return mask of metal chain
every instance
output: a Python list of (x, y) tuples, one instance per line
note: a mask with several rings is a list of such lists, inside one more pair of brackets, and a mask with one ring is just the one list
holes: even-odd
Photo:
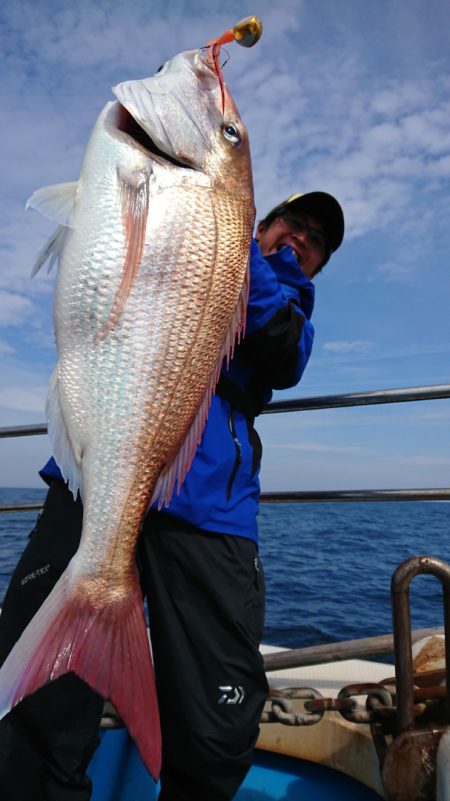
[[(374, 683), (354, 684), (341, 688), (337, 698), (324, 698), (318, 690), (311, 688), (287, 688), (271, 690), (267, 702), (270, 706), (263, 711), (261, 723), (279, 723), (292, 726), (314, 725), (320, 721), (326, 712), (338, 712), (348, 721), (360, 724), (370, 724), (388, 719), (392, 720), (398, 711), (395, 702), (395, 688), (390, 681), (386, 686)], [(415, 709), (415, 717), (420, 717), (428, 711), (435, 713), (437, 704), (442, 703), (445, 696), (445, 688), (441, 686), (422, 688), (414, 687)], [(300, 712), (294, 710), (293, 700), (304, 700), (304, 711)], [(357, 699), (365, 696), (365, 705)]]
[[(311, 687), (274, 689), (270, 691), (261, 719), (261, 723), (279, 723), (290, 726), (309, 726), (318, 723), (326, 712), (338, 712), (347, 720), (354, 723), (371, 724), (379, 723), (383, 726), (394, 719), (398, 709), (394, 703), (395, 695), (395, 684), (390, 680), (379, 684), (353, 684), (342, 688), (336, 698), (323, 697), (319, 691)], [(428, 711), (436, 718), (437, 705), (445, 702), (445, 686), (438, 685), (430, 687), (414, 687), (415, 717), (421, 717)], [(120, 728), (125, 725), (110, 702), (106, 702), (100, 728)], [(303, 712), (295, 711), (293, 700), (303, 701)], [(365, 706), (356, 698), (365, 696)]]
[(100, 728), (105, 729), (111, 729), (124, 728), (124, 724), (125, 725), (114, 707), (109, 701), (105, 701), (103, 709), (102, 717), (100, 725)]
[[(317, 723), (322, 719), (325, 709), (316, 710), (310, 712), (306, 707), (309, 700), (314, 699), (321, 699), (322, 697), (319, 691), (312, 688), (286, 688), (281, 690), (271, 691), (269, 698), (271, 705), (271, 710), (263, 711), (262, 715), (261, 722), (277, 722), (293, 726), (313, 725)], [(295, 712), (292, 701), (297, 699), (306, 701), (305, 705), (305, 713), (301, 713)]]
[[(367, 695), (365, 708), (360, 704), (355, 701), (354, 708), (347, 712), (342, 710), (341, 714), (348, 720), (355, 723), (371, 723), (374, 719), (374, 713), (376, 710), (376, 705), (391, 708), (393, 704), (391, 693), (386, 688), (379, 684), (371, 683), (349, 685), (341, 689), (338, 695), (339, 699), (353, 699), (358, 696)], [(371, 699), (372, 704), (369, 704), (369, 699)]]

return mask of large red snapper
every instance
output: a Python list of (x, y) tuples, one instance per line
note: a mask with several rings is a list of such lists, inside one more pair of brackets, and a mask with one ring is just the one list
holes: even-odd
[(178, 54), (151, 78), (121, 83), (113, 90), (118, 100), (108, 103), (99, 116), (88, 145), (78, 182), (38, 190), (28, 203), (59, 222), (58, 229), (39, 255), (35, 270), (48, 259), (59, 259), (54, 309), (58, 361), (50, 384), (47, 411), (55, 457), (75, 496), (79, 489), (85, 508), (80, 548), (50, 595), (19, 640), (0, 671), (0, 707), (2, 716), (26, 695), (71, 670), (114, 704), (135, 740), (148, 769), (155, 777), (159, 775), (161, 754), (157, 699), (134, 551), (144, 516), (152, 500), (169, 501), (176, 482), (182, 482), (201, 436), (220, 367), (244, 325), (249, 247), (254, 219), (251, 166), (247, 134), (226, 86), (222, 91), (214, 69), (200, 51)]

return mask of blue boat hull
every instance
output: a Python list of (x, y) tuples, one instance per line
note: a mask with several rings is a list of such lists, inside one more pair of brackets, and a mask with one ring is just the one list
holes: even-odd
[[(236, 801), (320, 801), (380, 801), (380, 796), (361, 784), (331, 769), (302, 760), (257, 750), (254, 764), (236, 797)], [(89, 774), (94, 782), (92, 801), (157, 801), (158, 789), (145, 769), (134, 745), (125, 729), (101, 731), (101, 742), (90, 765)]]

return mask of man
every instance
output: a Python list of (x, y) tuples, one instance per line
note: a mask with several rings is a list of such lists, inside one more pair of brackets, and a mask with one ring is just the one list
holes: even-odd
[[(312, 280), (343, 241), (344, 219), (340, 204), (326, 192), (294, 195), (276, 207), (259, 223), (250, 258), (250, 287), (246, 333), (228, 367), (224, 365), (212, 403), (203, 437), (180, 493), (173, 498), (168, 509), (151, 509), (144, 522), (137, 553), (143, 591), (147, 597), (163, 739), (163, 760), (160, 801), (226, 801), (234, 796), (249, 769), (267, 688), (259, 646), (263, 632), (264, 606), (264, 578), (257, 547), (257, 521), (261, 446), (253, 421), (271, 398), (272, 390), (294, 386), (300, 379), (311, 352), (314, 333), (310, 319), (315, 301)], [(0, 724), (0, 797), (5, 801), (31, 798), (35, 801), (88, 801), (91, 783), (84, 773), (98, 741), (97, 730), (103, 704), (101, 699), (74, 675), (68, 675), (47, 686), (17, 706)], [(47, 596), (78, 546), (82, 520), (82, 506), (69, 492), (53, 459), (40, 474), (51, 484), (43, 512), (11, 580), (0, 620), (0, 662), (4, 661), (18, 636)], [(22, 581), (33, 574), (33, 581)]]

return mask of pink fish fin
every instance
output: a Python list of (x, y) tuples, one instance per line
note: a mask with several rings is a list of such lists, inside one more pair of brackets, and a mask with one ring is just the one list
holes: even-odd
[(54, 456), (64, 478), (72, 492), (75, 499), (79, 490), (82, 496), (81, 459), (82, 455), (80, 447), (76, 445), (75, 436), (71, 437), (62, 412), (58, 375), (58, 366), (57, 364), (52, 373), (49, 385), (46, 404), (46, 414), (48, 422), (48, 433), (52, 443)]
[(104, 698), (111, 700), (135, 741), (145, 764), (156, 781), (159, 775), (161, 762), (161, 739), (155, 682), (141, 594), (137, 574), (132, 589), (120, 598), (114, 596), (105, 605), (99, 602), (98, 590), (71, 570), (73, 560), (46, 600), (20, 637), (0, 670), (0, 717), (4, 716), (23, 698), (49, 682), (68, 672), (73, 672), (85, 681)]
[[(247, 306), (249, 297), (250, 285), (250, 262), (248, 261), (243, 285), (235, 312), (232, 318), (225, 343), (223, 355), (227, 357), (227, 366), (233, 355), (236, 342), (240, 342), (241, 338), (245, 335), (246, 319)], [(221, 362), (219, 362), (219, 372), (217, 381), (220, 375)]]
[(209, 384), (203, 400), (177, 455), (168, 468), (162, 472), (158, 480), (152, 497), (151, 504), (157, 502), (160, 510), (163, 505), (168, 506), (172, 497), (176, 483), (179, 490), (192, 463), (198, 446), (201, 440), (208, 415), (212, 396), (220, 376), (224, 358), (226, 358), (228, 363), (233, 354), (236, 341), (240, 341), (245, 331), (246, 311), (249, 293), (249, 283), (250, 279), (249, 264), (247, 265), (244, 282), (236, 308), (231, 320), (227, 333), (216, 364), (212, 372)]
[(107, 320), (99, 331), (99, 339), (104, 339), (116, 326), (122, 314), (136, 277), (137, 272), (142, 256), (145, 243), (149, 203), (149, 182), (151, 170), (143, 169), (133, 172), (118, 168), (117, 175), (121, 200), (125, 239), (125, 257), (121, 280), (118, 288)]

